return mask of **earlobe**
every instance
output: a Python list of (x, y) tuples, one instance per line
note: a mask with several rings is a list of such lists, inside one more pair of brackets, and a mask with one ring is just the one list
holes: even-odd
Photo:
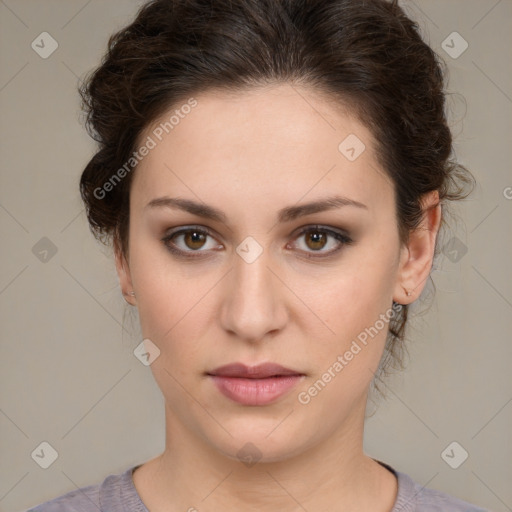
[(425, 195), (422, 201), (423, 216), (420, 225), (414, 230), (410, 232), (407, 246), (402, 248), (402, 252), (398, 272), (393, 301), (402, 304), (412, 303), (421, 293), (429, 276), (432, 267), (437, 236), (441, 222), (442, 211), (437, 190)]
[(134, 306), (136, 305), (134, 297), (133, 287), (131, 277), (129, 265), (118, 243), (114, 241), (114, 248), (115, 264), (122, 293), (128, 303)]

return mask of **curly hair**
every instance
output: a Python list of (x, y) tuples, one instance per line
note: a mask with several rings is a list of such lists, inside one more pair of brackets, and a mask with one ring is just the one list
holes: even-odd
[[(79, 88), (88, 132), (98, 143), (98, 150), (82, 171), (80, 187), (91, 231), (103, 243), (111, 243), (126, 256), (128, 251), (129, 195), (136, 164), (132, 172), (123, 172), (123, 179), (107, 189), (102, 187), (131, 157), (145, 128), (174, 106), (186, 101), (191, 95), (214, 89), (236, 92), (248, 88), (283, 82), (308, 86), (347, 107), (371, 130), (377, 145), (377, 159), (395, 187), (397, 225), (401, 243), (406, 243), (410, 232), (418, 227), (423, 215), (421, 200), (424, 194), (437, 190), (441, 203), (468, 197), (466, 186), (474, 184), (474, 178), (466, 168), (452, 159), (452, 136), (445, 114), (445, 64), (422, 39), (418, 25), (409, 18), (395, 0), (152, 0), (142, 6), (132, 23), (111, 36), (100, 66), (88, 75)], [(403, 355), (408, 306), (404, 305), (390, 323), (384, 354), (378, 372), (379, 377), (392, 368), (403, 368)]]

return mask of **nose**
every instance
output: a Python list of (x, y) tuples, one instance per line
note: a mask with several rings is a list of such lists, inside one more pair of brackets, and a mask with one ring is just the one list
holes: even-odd
[(224, 283), (223, 296), (220, 318), (223, 328), (241, 339), (252, 342), (257, 342), (274, 335), (284, 328), (288, 318), (284, 294), (285, 288), (280, 279), (276, 277), (277, 271), (270, 267), (270, 258), (265, 248), (255, 261), (249, 262), (237, 254), (234, 255), (234, 266)]

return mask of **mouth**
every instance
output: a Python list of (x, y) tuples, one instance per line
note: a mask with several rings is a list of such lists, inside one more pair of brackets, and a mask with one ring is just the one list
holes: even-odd
[(295, 376), (305, 375), (298, 371), (284, 367), (275, 363), (265, 363), (253, 366), (247, 366), (242, 363), (232, 363), (219, 367), (212, 371), (207, 373), (207, 375), (214, 376), (239, 378), (252, 379), (262, 379), (274, 377)]
[(232, 363), (218, 368), (206, 374), (210, 377), (218, 390), (229, 399), (243, 405), (259, 406), (273, 403), (283, 396), (305, 378), (305, 374), (274, 363), (266, 363), (254, 366), (247, 366), (241, 363)]

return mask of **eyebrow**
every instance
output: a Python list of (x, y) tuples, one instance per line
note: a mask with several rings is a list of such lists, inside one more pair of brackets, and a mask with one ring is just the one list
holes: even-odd
[[(278, 222), (282, 223), (292, 221), (303, 216), (345, 206), (350, 206), (368, 210), (366, 205), (358, 201), (342, 196), (337, 195), (297, 206), (292, 206), (286, 207), (278, 211)], [(225, 213), (216, 208), (206, 204), (187, 199), (175, 198), (164, 196), (152, 200), (146, 205), (144, 209), (166, 207), (180, 209), (198, 216), (227, 224), (227, 217)]]

